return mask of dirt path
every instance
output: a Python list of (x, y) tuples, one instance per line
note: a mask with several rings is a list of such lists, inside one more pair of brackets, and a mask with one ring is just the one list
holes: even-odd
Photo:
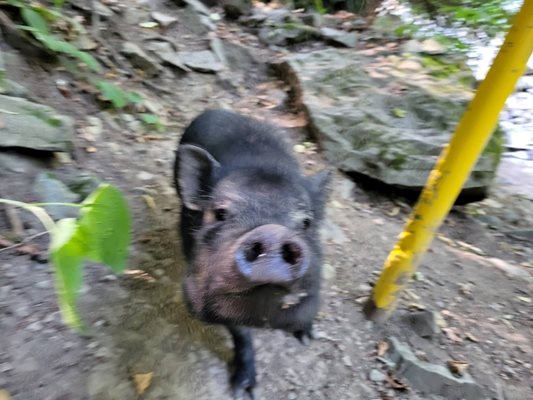
[[(127, 274), (116, 278), (99, 266), (88, 266), (85, 271), (85, 284), (80, 302), (83, 318), (91, 326), (92, 336), (81, 338), (63, 327), (57, 312), (50, 265), (39, 263), (13, 251), (0, 252), (0, 388), (5, 388), (16, 400), (137, 399), (132, 375), (153, 372), (153, 380), (143, 399), (229, 399), (227, 364), (232, 354), (228, 336), (222, 328), (203, 325), (189, 318), (181, 299), (180, 277), (183, 267), (177, 235), (178, 205), (171, 183), (171, 167), (175, 144), (185, 124), (206, 107), (227, 107), (287, 125), (298, 125), (299, 118), (282, 106), (270, 108), (264, 104), (276, 103), (283, 89), (259, 67), (248, 72), (242, 86), (228, 88), (212, 75), (194, 73), (175, 75), (166, 82), (169, 95), (142, 90), (169, 110), (172, 126), (156, 140), (141, 140), (135, 133), (107, 125), (95, 144), (97, 152), (84, 152), (88, 144), (82, 136), (76, 137), (74, 161), (54, 169), (63, 178), (85, 170), (123, 189), (134, 214), (134, 235)], [(286, 399), (439, 399), (382, 378), (376, 372), (387, 371), (375, 352), (379, 341), (394, 336), (410, 346), (419, 357), (444, 366), (448, 360), (467, 361), (472, 376), (483, 388), (487, 398), (524, 400), (532, 397), (531, 299), (532, 281), (528, 268), (519, 266), (533, 257), (525, 242), (509, 240), (501, 231), (487, 228), (459, 207), (451, 216), (421, 266), (417, 281), (412, 283), (392, 320), (382, 327), (365, 320), (360, 308), (401, 228), (409, 210), (402, 199), (392, 199), (359, 188), (344, 176), (336, 175), (323, 236), (326, 254), (322, 310), (316, 325), (318, 339), (305, 348), (292, 337), (280, 332), (258, 331), (254, 339), (257, 350), (259, 399), (271, 400)], [(67, 101), (56, 90), (54, 81), (66, 75), (57, 71), (47, 72), (24, 63), (19, 76), (30, 91), (43, 102), (73, 117), (83, 126), (87, 113), (105, 119), (90, 100)], [(9, 197), (33, 202), (32, 181), (42, 166), (29, 155), (23, 172), (6, 169), (0, 172), (0, 186), (9, 185)], [(440, 329), (429, 340), (416, 335), (407, 316), (422, 308), (438, 312)], [(298, 154), (306, 172), (317, 170), (324, 164), (318, 153)], [(307, 139), (304, 129), (287, 129), (288, 137), (295, 145)], [(195, 49), (206, 43), (177, 38), (182, 49)], [(513, 197), (507, 194), (505, 210), (523, 211)], [(21, 155), (2, 155), (21, 166)], [(28, 219), (29, 231), (40, 229), (35, 221)], [(35, 244), (43, 250), (47, 241), (41, 237)], [(500, 209), (487, 208), (487, 214), (500, 213)], [(146, 201), (147, 195), (155, 202), (155, 210)]]

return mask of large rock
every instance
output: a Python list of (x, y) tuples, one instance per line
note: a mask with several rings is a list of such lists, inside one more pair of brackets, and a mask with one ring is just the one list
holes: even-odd
[[(420, 191), (444, 146), (450, 139), (456, 125), (472, 95), (471, 84), (472, 80), (471, 73), (458, 62), (445, 63), (426, 56), (409, 55), (401, 57), (384, 53), (381, 57), (375, 54), (333, 49), (328, 49), (288, 57), (281, 66), (281, 74), (292, 86), (295, 99), (307, 113), (311, 128), (330, 162), (343, 171), (360, 174), (400, 188)], [(502, 150), (502, 136), (497, 130), (463, 188), (473, 194), (484, 193), (494, 177)]]
[(0, 147), (16, 147), (44, 151), (50, 151), (67, 152), (71, 149), (74, 132), (73, 122), (71, 118), (57, 114), (55, 110), (47, 106), (35, 103), (22, 98), (18, 98), (0, 95)]
[(482, 400), (486, 398), (479, 384), (476, 383), (470, 375), (466, 372), (460, 377), (452, 374), (446, 367), (429, 363), (421, 360), (417, 358), (410, 348), (399, 341), (395, 338), (391, 338), (390, 341), (391, 346), (388, 354), (389, 360), (389, 364), (395, 373), (407, 379), (412, 386), (426, 394), (436, 394), (450, 400)]

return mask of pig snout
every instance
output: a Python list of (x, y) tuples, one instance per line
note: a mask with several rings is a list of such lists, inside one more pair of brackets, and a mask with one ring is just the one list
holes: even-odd
[(304, 275), (309, 265), (307, 245), (292, 232), (284, 226), (272, 224), (259, 226), (244, 235), (239, 239), (240, 243), (236, 252), (236, 265), (238, 272), (253, 286), (268, 284), (278, 285), (288, 287)]

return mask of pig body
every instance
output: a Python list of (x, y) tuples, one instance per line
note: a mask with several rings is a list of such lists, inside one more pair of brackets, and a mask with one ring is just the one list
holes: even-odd
[(233, 339), (235, 348), (234, 371), (231, 381), (235, 394), (252, 393), (255, 382), (254, 352), (249, 327), (260, 327), (280, 329), (290, 332), (303, 341), (311, 336), (313, 320), (318, 311), (322, 256), (318, 232), (318, 227), (323, 217), (329, 171), (308, 177), (302, 175), (297, 161), (274, 127), (229, 111), (208, 110), (194, 119), (182, 136), (175, 158), (175, 182), (182, 205), (180, 228), (184, 252), (188, 265), (183, 284), (185, 302), (193, 315), (206, 322), (222, 324), (228, 327)]

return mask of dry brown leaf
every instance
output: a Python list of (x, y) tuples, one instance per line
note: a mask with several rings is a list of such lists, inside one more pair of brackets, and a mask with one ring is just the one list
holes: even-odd
[(12, 398), (9, 393), (5, 390), (4, 389), (0, 389), (0, 400), (11, 400)]
[(518, 296), (517, 299), (522, 302), (530, 304), (532, 301), (531, 297), (523, 296)]
[(142, 374), (136, 374), (133, 376), (133, 380), (135, 384), (136, 390), (139, 395), (141, 395), (150, 387), (152, 380), (153, 376), (153, 372), (148, 372), (150, 373)]
[(394, 207), (394, 208), (387, 212), (387, 216), (388, 215), (392, 217), (398, 215), (400, 212), (400, 208), (398, 207)]
[(393, 389), (401, 391), (405, 391), (409, 390), (409, 389), (408, 385), (404, 383), (398, 378), (392, 374), (391, 374), (387, 376), (387, 380), (389, 384)]
[(442, 328), (442, 330), (448, 338), (449, 339), (453, 342), (457, 343), (461, 343), (464, 341), (463, 340), (460, 335), (457, 328), (453, 327), (448, 327), (450, 328)]
[(11, 241), (4, 238), (0, 236), (0, 248), (4, 248), (9, 247), (15, 244)]
[(41, 251), (34, 245), (30, 244), (26, 244), (20, 246), (16, 248), (18, 254), (28, 255), (32, 256), (36, 256), (41, 254)]
[(448, 367), (451, 372), (460, 376), (463, 376), (465, 371), (469, 367), (469, 363), (463, 361), (451, 360), (447, 362)]
[(426, 309), (426, 306), (423, 305), (418, 303), (411, 303), (407, 305), (407, 308), (411, 310), (417, 310), (422, 311)]
[(149, 208), (154, 211), (157, 209), (156, 204), (152, 196), (148, 195), (142, 195), (143, 198)]
[(307, 126), (307, 120), (304, 114), (302, 113), (296, 115), (290, 114), (279, 116), (273, 118), (274, 122), (278, 125), (285, 128), (298, 128)]
[(388, 351), (389, 347), (389, 343), (386, 341), (381, 341), (377, 343), (377, 354), (380, 358), (381, 357)]
[(465, 338), (475, 343), (478, 343), (479, 341), (474, 335), (468, 332), (466, 333), (465, 334)]

